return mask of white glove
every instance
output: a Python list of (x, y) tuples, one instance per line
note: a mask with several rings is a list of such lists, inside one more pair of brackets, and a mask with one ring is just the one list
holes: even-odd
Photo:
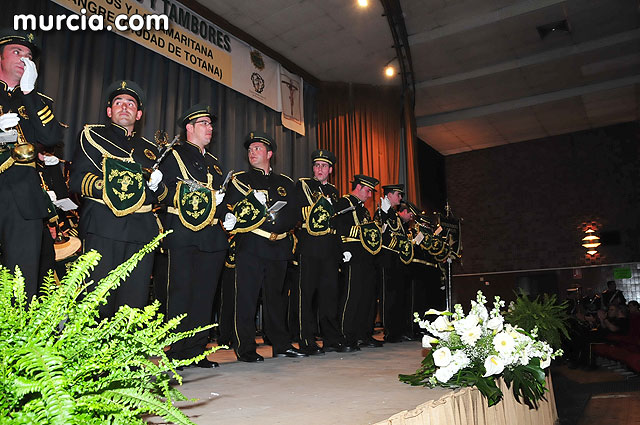
[(215, 198), (216, 206), (219, 206), (222, 202), (224, 198), (225, 194), (222, 190), (218, 190), (216, 191), (215, 192)]
[(149, 180), (147, 181), (147, 185), (151, 191), (155, 192), (158, 188), (158, 187), (162, 180), (163, 176), (162, 172), (160, 170), (156, 170), (151, 173)]
[(49, 190), (47, 193), (52, 202), (53, 202), (57, 201), (57, 197), (54, 191)]
[(237, 221), (237, 219), (234, 214), (233, 214), (229, 212), (225, 214), (225, 218), (223, 222), (223, 226), (225, 230), (230, 231), (234, 228)]
[(387, 197), (386, 196), (382, 198), (381, 199), (381, 203), (380, 207), (384, 213), (387, 213), (391, 207), (391, 203)]
[(349, 262), (352, 257), (352, 255), (349, 251), (345, 251), (344, 253), (343, 251), (343, 262)]
[(325, 197), (330, 205), (333, 205), (331, 198), (328, 196)]
[(263, 192), (255, 191), (254, 189), (254, 195), (257, 200), (262, 204), (266, 206), (267, 199), (265, 194)]
[(413, 239), (413, 243), (416, 245), (420, 245), (424, 238), (424, 234), (421, 232), (419, 232)]
[(20, 120), (20, 118), (17, 113), (5, 113), (7, 114), (0, 115), (0, 128), (4, 133), (8, 129), (16, 126)]
[(60, 160), (59, 158), (54, 155), (44, 155), (43, 160), (43, 161), (46, 166), (53, 166), (59, 164)]
[(28, 58), (24, 57), (20, 59), (25, 65), (24, 71), (20, 81), (20, 87), (23, 93), (27, 94), (34, 90), (36, 80), (38, 75), (35, 63)]

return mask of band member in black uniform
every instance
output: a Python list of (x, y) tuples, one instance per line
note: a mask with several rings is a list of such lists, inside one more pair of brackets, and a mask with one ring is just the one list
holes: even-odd
[(35, 164), (36, 156), (35, 143), (52, 146), (59, 142), (61, 135), (60, 127), (51, 110), (52, 100), (34, 90), (38, 72), (34, 62), (40, 51), (33, 34), (4, 29), (0, 34), (0, 134), (13, 130), (17, 131), (17, 138), (11, 137), (11, 143), (0, 144), (0, 238), (1, 264), (13, 271), (18, 265), (25, 279), (25, 289), (28, 299), (36, 294), (39, 283), (38, 278), (43, 237), (47, 237), (44, 219), (50, 217), (50, 200), (43, 191)]
[(234, 330), (235, 300), (235, 238), (233, 235), (229, 241), (229, 248), (221, 278), (220, 286), (220, 292), (219, 296), (220, 302), (218, 325), (218, 336), (217, 341), (218, 345), (225, 345), (230, 347)]
[[(302, 215), (302, 228), (299, 232), (299, 241), (297, 250), (299, 254), (298, 265), (299, 269), (298, 292), (300, 339), (300, 349), (311, 355), (324, 353), (324, 351), (354, 351), (353, 347), (345, 346), (343, 337), (340, 331), (338, 316), (339, 290), (338, 283), (338, 271), (341, 258), (340, 240), (331, 223), (335, 211), (333, 207), (338, 201), (338, 190), (327, 181), (337, 160), (332, 152), (324, 150), (316, 150), (312, 154), (314, 178), (300, 178), (296, 186)], [(323, 348), (319, 348), (315, 342), (316, 318), (319, 318), (320, 330), (323, 341)], [(317, 302), (317, 313), (314, 307), (314, 297)]]
[[(263, 361), (263, 357), (256, 353), (256, 339), (255, 314), (260, 288), (262, 292), (266, 335), (272, 344), (274, 357), (302, 357), (306, 355), (291, 346), (286, 324), (286, 294), (284, 288), (287, 261), (293, 258), (295, 239), (291, 231), (297, 223), (299, 215), (294, 183), (289, 177), (273, 172), (269, 162), (276, 150), (276, 143), (265, 134), (250, 133), (244, 143), (251, 167), (249, 171), (237, 173), (232, 180), (226, 201), (232, 206), (237, 222), (234, 232), (236, 233), (235, 302), (236, 309), (233, 336), (233, 344), (238, 360), (249, 362)], [(287, 202), (282, 208), (278, 201)]]
[(382, 295), (382, 318), (385, 335), (385, 341), (393, 343), (402, 341), (404, 316), (403, 305), (408, 286), (403, 272), (404, 268), (399, 255), (401, 246), (406, 249), (406, 236), (401, 220), (396, 211), (397, 206), (401, 203), (404, 192), (404, 185), (400, 184), (382, 186), (385, 195), (381, 200), (380, 208), (376, 211), (375, 218), (382, 227), (383, 250), (377, 257), (381, 271)]
[(403, 239), (408, 246), (402, 251), (398, 250), (401, 264), (400, 269), (404, 290), (405, 288), (404, 301), (400, 307), (400, 312), (399, 327), (403, 340), (414, 340), (416, 337), (415, 325), (413, 313), (426, 311), (421, 303), (425, 302), (424, 297), (418, 300), (419, 294), (412, 279), (412, 273), (413, 261), (419, 248), (419, 243), (423, 240), (423, 236), (414, 227), (415, 218), (414, 213), (407, 202), (401, 202), (397, 209), (397, 213), (402, 223), (403, 231), (407, 238)]
[(379, 180), (365, 175), (355, 175), (353, 180), (351, 193), (340, 198), (336, 204), (335, 209), (338, 215), (334, 218), (337, 234), (341, 239), (343, 260), (342, 272), (343, 284), (339, 310), (341, 331), (345, 339), (345, 344), (350, 347), (358, 347), (358, 340), (365, 346), (380, 346), (381, 342), (372, 337), (372, 323), (370, 313), (376, 297), (375, 288), (375, 276), (374, 258), (381, 249), (381, 236), (379, 227), (371, 218), (369, 211), (364, 204), (372, 195)]
[[(128, 259), (160, 232), (156, 218), (152, 212), (152, 204), (163, 201), (169, 191), (163, 182), (161, 170), (152, 170), (159, 155), (155, 144), (140, 136), (135, 130), (135, 125), (142, 117), (144, 105), (144, 94), (139, 85), (132, 81), (120, 80), (112, 84), (107, 90), (107, 103), (106, 112), (111, 122), (106, 125), (85, 125), (80, 135), (79, 143), (75, 148), (70, 177), (70, 189), (82, 196), (83, 202), (80, 220), (79, 234), (84, 244), (84, 252), (94, 249), (103, 257), (90, 275), (95, 284), (110, 271)], [(100, 307), (100, 316), (110, 318), (122, 304), (140, 308), (148, 304), (151, 272), (153, 268), (153, 255), (146, 255), (117, 289), (113, 290), (107, 300), (107, 304)]]
[[(411, 212), (413, 219), (410, 225), (411, 235), (414, 242), (414, 256), (409, 267), (412, 284), (412, 312), (417, 312), (422, 315), (426, 311), (431, 308), (442, 310), (446, 308), (446, 301), (442, 287), (442, 270), (435, 258), (429, 251), (434, 241), (434, 230), (432, 225), (422, 214), (421, 210), (411, 202), (405, 203)], [(413, 327), (414, 335), (419, 334), (423, 330), (414, 322)]]
[[(223, 208), (218, 208), (223, 201), (225, 188), (221, 188), (224, 178), (218, 159), (205, 150), (212, 138), (214, 117), (209, 106), (200, 104), (191, 107), (179, 120), (179, 124), (186, 131), (186, 141), (172, 150), (166, 157), (160, 167), (169, 191), (167, 212), (163, 218), (164, 229), (173, 230), (162, 243), (168, 254), (167, 317), (171, 318), (186, 313), (177, 330), (184, 331), (209, 324), (212, 316), (213, 302), (229, 245), (220, 220), (228, 214), (229, 220), (225, 224), (231, 229), (235, 223), (234, 216)], [(193, 336), (173, 343), (167, 355), (177, 359), (188, 359), (204, 352), (208, 341), (208, 332), (200, 332)], [(195, 364), (203, 368), (218, 367), (217, 363), (205, 358)]]

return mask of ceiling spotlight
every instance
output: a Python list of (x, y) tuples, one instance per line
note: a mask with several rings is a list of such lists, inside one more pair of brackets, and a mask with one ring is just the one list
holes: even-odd
[(396, 70), (394, 66), (390, 64), (384, 68), (385, 77), (386, 76), (389, 78), (393, 77), (396, 73)]
[(359, 6), (363, 8), (368, 6), (368, 0), (358, 0), (357, 3)]
[(566, 19), (559, 21), (550, 23), (538, 26), (536, 28), (538, 32), (541, 39), (545, 39), (548, 36), (553, 33), (558, 33), (567, 34), (571, 33), (571, 29), (568, 21)]

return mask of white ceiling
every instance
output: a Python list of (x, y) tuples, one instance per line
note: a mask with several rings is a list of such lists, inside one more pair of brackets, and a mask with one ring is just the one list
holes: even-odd
[[(399, 0), (403, 11), (413, 63), (416, 98), (415, 112), (419, 137), (441, 153), (446, 155), (640, 119), (640, 0)], [(383, 77), (381, 68), (395, 56), (391, 33), (380, 0), (370, 0), (369, 8), (361, 9), (351, 0), (199, 0), (204, 6), (288, 59), (321, 81), (338, 81), (379, 85), (400, 83), (400, 78), (390, 81)], [(542, 40), (535, 27), (567, 19), (572, 32), (556, 31)]]

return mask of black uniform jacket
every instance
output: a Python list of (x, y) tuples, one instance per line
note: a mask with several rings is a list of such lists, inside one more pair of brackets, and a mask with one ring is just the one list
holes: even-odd
[[(298, 245), (297, 252), (309, 256), (319, 258), (327, 258), (331, 256), (338, 258), (342, 256), (340, 239), (335, 232), (335, 226), (332, 219), (331, 232), (325, 235), (317, 236), (313, 236), (309, 234), (305, 226), (299, 230), (298, 235), (299, 240)], [(301, 213), (300, 219), (304, 223), (311, 207), (317, 198), (317, 196), (324, 196), (329, 198), (334, 207), (338, 200), (339, 194), (337, 188), (333, 185), (329, 183), (323, 184), (314, 178), (300, 178), (296, 184), (296, 191)], [(305, 191), (305, 186), (308, 188), (309, 192)], [(311, 199), (309, 199), (309, 194), (311, 194)]]
[[(10, 91), (6, 83), (0, 80), (0, 114), (12, 112), (19, 114), (20, 118), (19, 125), (27, 142), (33, 144), (40, 143), (46, 146), (53, 146), (61, 140), (61, 127), (51, 111), (52, 100), (34, 90), (27, 95), (23, 94), (19, 86)], [(35, 219), (48, 217), (48, 208), (50, 204), (47, 196), (43, 196), (41, 182), (35, 167), (35, 161), (27, 164), (14, 164), (0, 174), (0, 186), (9, 186), (18, 209), (24, 219)], [(0, 153), (0, 169), (10, 157), (10, 150)]]
[(375, 213), (374, 218), (384, 230), (382, 234), (382, 241), (383, 247), (381, 253), (382, 255), (378, 256), (378, 259), (383, 266), (388, 267), (398, 263), (394, 260), (399, 259), (398, 253), (397, 242), (394, 238), (394, 234), (406, 234), (406, 233), (401, 220), (396, 211), (392, 206), (386, 213), (380, 208)]
[[(195, 180), (204, 185), (208, 182), (208, 175), (212, 178), (211, 190), (217, 190), (223, 184), (224, 178), (218, 159), (208, 152), (203, 155), (198, 146), (187, 141), (176, 147), (164, 158), (160, 168), (163, 173), (163, 180), (168, 186), (168, 195), (165, 199), (166, 203), (172, 207), (177, 208), (175, 196), (178, 178)], [(221, 222), (228, 211), (224, 202), (216, 208), (214, 224), (209, 225), (198, 231), (194, 231), (184, 226), (178, 214), (164, 213), (162, 219), (165, 229), (172, 229), (173, 233), (167, 236), (163, 243), (165, 247), (170, 249), (188, 246), (196, 246), (200, 251), (209, 252), (222, 251), (228, 249), (227, 235), (221, 226)], [(184, 177), (175, 155), (179, 156), (188, 174)]]
[(355, 206), (355, 210), (340, 215), (335, 217), (334, 221), (337, 233), (342, 242), (342, 251), (349, 251), (352, 255), (351, 262), (358, 262), (373, 258), (372, 254), (365, 250), (359, 239), (359, 232), (358, 225), (371, 221), (369, 210), (364, 205), (358, 198), (350, 194), (340, 197), (335, 207), (336, 212), (341, 211), (351, 206)]
[[(100, 149), (106, 151), (109, 155), (120, 158), (131, 158), (143, 167), (151, 168), (159, 154), (155, 144), (134, 133), (129, 135), (126, 129), (116, 124), (112, 123), (105, 125), (86, 125), (80, 136), (79, 145), (76, 146), (72, 163), (70, 183), (71, 190), (82, 195), (84, 199), (80, 220), (80, 235), (82, 239), (89, 233), (113, 240), (135, 243), (145, 244), (158, 235), (159, 229), (155, 216), (151, 213), (132, 213), (118, 218), (105, 204), (94, 200), (102, 200), (103, 175), (102, 166), (103, 155)], [(169, 193), (165, 183), (161, 183), (154, 193), (145, 184), (145, 203), (141, 209), (164, 200)]]
[[(252, 168), (248, 171), (240, 172), (234, 175), (225, 198), (225, 202), (232, 206), (244, 198), (252, 189), (265, 193), (267, 197), (267, 208), (279, 200), (286, 201), (287, 205), (279, 211), (275, 221), (266, 220), (258, 229), (275, 234), (281, 234), (291, 231), (297, 223), (299, 218), (299, 209), (295, 192), (295, 185), (292, 179), (287, 176), (272, 172), (266, 175), (262, 169)], [(280, 240), (271, 240), (251, 232), (246, 233), (239, 233), (235, 236), (237, 253), (248, 252), (265, 259), (286, 260), (293, 258), (294, 242), (293, 234)]]

